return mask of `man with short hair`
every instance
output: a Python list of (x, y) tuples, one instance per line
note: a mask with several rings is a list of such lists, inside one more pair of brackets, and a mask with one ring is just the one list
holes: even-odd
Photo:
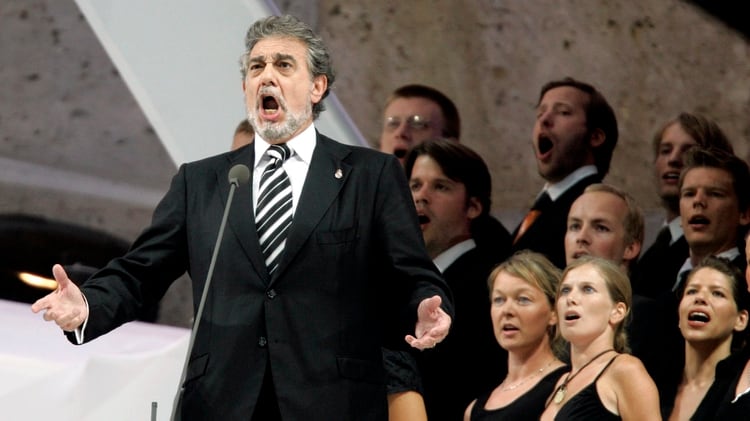
[(618, 139), (617, 121), (614, 112), (602, 94), (592, 85), (570, 78), (548, 82), (542, 87), (536, 110), (537, 116), (533, 130), (532, 143), (539, 173), (547, 182), (537, 197), (535, 204), (511, 236), (513, 242), (512, 251), (528, 249), (545, 254), (551, 262), (561, 268), (565, 266), (565, 250), (564, 241), (568, 212), (572, 203), (588, 185), (602, 181), (609, 169), (611, 158)]
[(383, 113), (383, 123), (379, 143), (379, 147), (382, 152), (393, 154), (404, 164), (408, 150), (430, 138), (444, 137), (458, 141), (460, 136), (460, 117), (456, 106), (450, 98), (435, 88), (418, 84), (408, 84), (400, 87), (393, 91), (386, 102)]
[[(251, 145), (181, 166), (165, 196), (155, 210), (151, 226), (142, 233), (124, 257), (115, 259), (77, 288), (58, 264), (53, 269), (59, 289), (34, 303), (31, 310), (58, 324), (75, 344), (90, 341), (134, 319), (142, 311), (156, 305), (173, 280), (188, 271), (197, 295), (206, 294), (205, 309), (195, 336), (174, 419), (275, 421), (284, 420), (387, 420), (382, 346), (432, 348), (448, 334), (452, 317), (451, 292), (427, 255), (403, 169), (394, 157), (373, 150), (339, 143), (318, 132), (314, 123), (335, 79), (327, 46), (310, 27), (292, 16), (267, 16), (253, 23), (246, 35), (241, 63), (242, 87), (255, 138)], [(214, 243), (225, 208), (241, 177), (249, 184), (237, 187), (233, 212), (228, 217), (221, 252), (212, 260)], [(384, 313), (399, 314), (399, 326), (385, 326)], [(209, 289), (205, 280), (214, 279)]]
[(565, 237), (566, 264), (583, 255), (592, 255), (605, 258), (619, 264), (627, 271), (640, 254), (644, 233), (644, 218), (641, 210), (629, 194), (609, 184), (596, 183), (588, 186), (581, 195), (573, 202), (568, 217), (567, 229)]
[(664, 292), (670, 290), (680, 268), (689, 254), (689, 248), (684, 236), (679, 213), (679, 177), (684, 165), (684, 155), (690, 148), (699, 147), (706, 149), (717, 148), (733, 153), (732, 145), (716, 122), (700, 114), (682, 112), (676, 117), (665, 123), (654, 135), (652, 142), (654, 160), (653, 164), (657, 189), (665, 214), (664, 224), (655, 240), (639, 259), (633, 271), (631, 280), (634, 292), (646, 296), (655, 297)]
[(416, 357), (422, 379), (427, 414), (430, 420), (460, 420), (465, 408), (478, 394), (493, 388), (505, 375), (507, 354), (496, 342), (490, 316), (490, 304), (486, 281), (493, 267), (507, 257), (508, 249), (488, 249), (474, 240), (471, 226), (483, 215), (487, 215), (490, 209), (491, 177), (488, 169), (481, 157), (468, 147), (448, 139), (434, 139), (416, 146), (408, 153), (405, 167), (428, 253), (453, 292), (456, 319), (451, 328), (451, 333), (439, 347), (421, 352)]
[(744, 272), (746, 263), (740, 244), (745, 227), (750, 223), (750, 172), (747, 163), (732, 153), (717, 149), (692, 148), (687, 154), (686, 165), (679, 180), (680, 198), (680, 219), (689, 248), (689, 256), (680, 269), (672, 287), (672, 292), (681, 289), (684, 275), (705, 257), (711, 255), (728, 259)]
[[(379, 147), (382, 152), (393, 154), (404, 164), (409, 149), (431, 139), (444, 138), (459, 142), (460, 134), (460, 118), (458, 110), (452, 100), (439, 90), (425, 85), (409, 84), (400, 87), (393, 91), (386, 102), (383, 114), (383, 124), (379, 142)], [(498, 219), (488, 213), (485, 213), (472, 224), (472, 229), (475, 240), (483, 245), (501, 250), (507, 248), (510, 242), (510, 233)]]

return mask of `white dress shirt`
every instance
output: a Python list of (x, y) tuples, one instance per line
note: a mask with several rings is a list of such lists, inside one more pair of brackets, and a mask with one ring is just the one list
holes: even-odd
[[(303, 185), (308, 172), (311, 160), (316, 144), (316, 133), (314, 124), (310, 124), (305, 130), (287, 142), (285, 143), (292, 149), (292, 155), (284, 162), (283, 167), (289, 178), (292, 186), (292, 213), (296, 212), (296, 207), (299, 202)], [(260, 178), (265, 168), (271, 159), (266, 153), (271, 144), (264, 140), (257, 132), (253, 143), (255, 150), (255, 161), (253, 167), (253, 194), (254, 202), (253, 204), (254, 210), (257, 205), (257, 200), (259, 193)]]
[[(677, 291), (683, 279), (684, 274), (688, 272), (693, 269), (693, 265), (690, 257), (688, 257), (678, 272), (677, 278), (672, 288), (672, 291)], [(731, 261), (741, 254), (737, 246), (732, 248), (724, 251), (715, 255), (717, 257), (724, 258)]]
[(433, 262), (440, 272), (441, 274), (454, 262), (465, 253), (475, 248), (476, 246), (476, 242), (470, 238), (454, 245), (441, 253), (433, 259)]
[(540, 195), (546, 191), (553, 202), (579, 181), (584, 178), (598, 173), (597, 169), (595, 165), (586, 165), (577, 169), (571, 173), (562, 180), (554, 184), (546, 183)]
[[(305, 130), (287, 142), (287, 144), (293, 151), (291, 156), (284, 162), (283, 167), (290, 179), (292, 185), (293, 201), (292, 206), (293, 214), (302, 192), (301, 191), (307, 174), (317, 139), (314, 124), (310, 124)], [(257, 132), (253, 143), (255, 150), (255, 160), (253, 168), (253, 186), (254, 208), (256, 207), (260, 181), (260, 177), (265, 167), (270, 162), (270, 157), (265, 154), (266, 150), (271, 146)], [(75, 330), (76, 343), (81, 344), (84, 342), (84, 334), (88, 319), (88, 317), (84, 322), (81, 327)], [(88, 303), (84, 295), (84, 300), (88, 309)]]

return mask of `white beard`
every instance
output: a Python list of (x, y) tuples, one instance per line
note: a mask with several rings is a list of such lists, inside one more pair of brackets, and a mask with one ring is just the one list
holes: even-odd
[[(300, 113), (295, 113), (290, 111), (283, 97), (276, 92), (273, 92), (277, 99), (278, 105), (285, 114), (285, 120), (280, 122), (264, 121), (259, 116), (257, 110), (248, 110), (248, 119), (254, 129), (262, 138), (271, 143), (283, 140), (287, 140), (309, 121), (312, 119), (312, 100), (311, 95), (308, 95), (305, 108)], [(257, 103), (262, 104), (262, 100)]]

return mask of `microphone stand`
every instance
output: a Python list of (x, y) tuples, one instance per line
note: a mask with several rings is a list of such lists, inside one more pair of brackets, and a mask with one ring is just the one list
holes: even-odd
[(178, 391), (175, 397), (170, 420), (177, 421), (178, 407), (184, 391), (184, 384), (186, 377), (190, 358), (201, 319), (207, 295), (212, 279), (214, 269), (229, 212), (233, 199), (234, 192), (238, 186), (245, 183), (249, 180), (250, 174), (248, 167), (241, 164), (232, 167), (229, 172), (229, 176), (230, 188), (228, 196), (212, 256), (203, 290), (195, 318), (194, 325), (191, 331), (189, 343), (182, 370)]

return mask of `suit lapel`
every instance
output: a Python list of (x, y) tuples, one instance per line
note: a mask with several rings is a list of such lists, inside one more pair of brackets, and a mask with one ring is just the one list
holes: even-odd
[(273, 277), (272, 282), (282, 274), (307, 240), (331, 204), (336, 198), (351, 174), (351, 165), (342, 161), (350, 152), (348, 148), (318, 133), (316, 146), (312, 157), (299, 202), (296, 207), (293, 222), (290, 229), (282, 259)]
[(221, 188), (222, 200), (226, 205), (229, 190), (228, 175), (228, 169), (237, 164), (243, 164), (248, 165), (250, 172), (250, 178), (247, 185), (242, 185), (235, 189), (232, 207), (230, 211), (227, 224), (229, 230), (234, 233), (243, 250), (260, 278), (269, 283), (269, 275), (262, 252), (261, 252), (254, 219), (252, 190), (253, 176), (252, 165), (254, 161), (254, 148), (250, 146), (243, 149), (231, 157), (229, 168), (222, 168), (217, 171), (217, 175)]

